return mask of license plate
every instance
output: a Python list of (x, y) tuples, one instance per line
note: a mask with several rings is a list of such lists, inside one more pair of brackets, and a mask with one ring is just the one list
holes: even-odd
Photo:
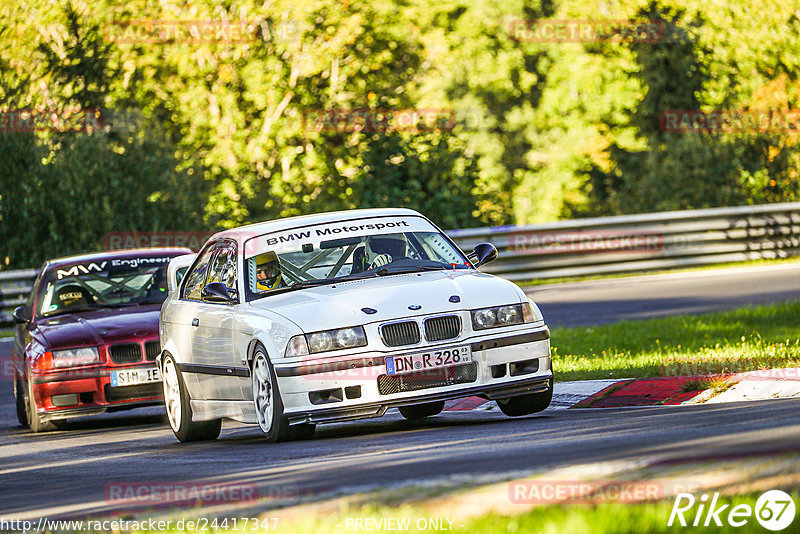
[(115, 387), (120, 386), (135, 385), (139, 384), (157, 382), (161, 381), (159, 373), (156, 367), (148, 368), (112, 371), (110, 375), (111, 381), (111, 385)]
[(472, 362), (472, 356), (470, 346), (457, 347), (431, 350), (423, 352), (400, 356), (388, 356), (385, 361), (388, 375), (393, 375), (444, 367)]

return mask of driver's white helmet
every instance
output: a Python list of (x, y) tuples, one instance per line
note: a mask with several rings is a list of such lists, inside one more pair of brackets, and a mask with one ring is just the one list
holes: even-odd
[(408, 241), (404, 234), (393, 234), (367, 237), (365, 244), (365, 252), (367, 265), (372, 268), (387, 264), (407, 257), (408, 247)]

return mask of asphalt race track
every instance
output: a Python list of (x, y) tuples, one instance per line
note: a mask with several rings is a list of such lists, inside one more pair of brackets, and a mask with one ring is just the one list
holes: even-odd
[(531, 287), (525, 291), (540, 307), (550, 327), (590, 325), (618, 322), (624, 320), (635, 320), (679, 314), (694, 314), (800, 298), (800, 262), (790, 264), (732, 268), (654, 275)]
[[(511, 419), (496, 411), (446, 412), (425, 422), (406, 423), (395, 410), (380, 419), (318, 427), (314, 440), (270, 445), (263, 442), (258, 428), (225, 421), (219, 441), (181, 446), (175, 439), (157, 407), (70, 421), (63, 431), (34, 435), (16, 423), (11, 380), (4, 372), (0, 394), (0, 517), (17, 519), (97, 516), (128, 511), (141, 511), (141, 503), (112, 501), (111, 494), (119, 486), (178, 482), (240, 485), (256, 489), (259, 497), (271, 496), (273, 506), (299, 498), (315, 500), (378, 488), (498, 481), (556, 467), (599, 462), (687, 462), (693, 459), (773, 455), (796, 450), (800, 440), (799, 399), (713, 405), (592, 410), (548, 410), (536, 416)], [(676, 277), (668, 291), (661, 281), (621, 282), (605, 288), (590, 283), (583, 297), (574, 284), (564, 291), (564, 304), (550, 288), (542, 296), (542, 308), (551, 323), (565, 325), (602, 316), (603, 322), (670, 312), (668, 304), (685, 300), (689, 312), (800, 297), (800, 266), (779, 266), (750, 271), (745, 285), (741, 273), (709, 275), (701, 283), (689, 277)], [(5, 361), (11, 348), (9, 341), (1, 341), (0, 354)]]

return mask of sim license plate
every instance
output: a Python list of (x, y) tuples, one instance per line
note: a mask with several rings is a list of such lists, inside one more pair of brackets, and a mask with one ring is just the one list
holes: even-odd
[(120, 386), (134, 385), (161, 381), (159, 373), (156, 367), (146, 368), (112, 371), (110, 375), (111, 381), (111, 385), (115, 387)]

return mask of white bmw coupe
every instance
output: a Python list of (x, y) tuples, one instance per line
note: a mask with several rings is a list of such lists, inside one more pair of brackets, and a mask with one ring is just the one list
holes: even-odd
[(288, 218), (224, 231), (212, 236), (197, 255), (174, 258), (169, 272), (189, 267), (162, 307), (160, 319), (161, 352), (156, 361), (162, 374), (168, 420), (179, 441), (214, 439), (219, 436), (223, 417), (259, 425), (269, 441), (311, 438), (316, 424), (380, 416), (395, 406), (406, 419), (429, 417), (442, 412), (446, 400), (474, 396), (495, 400), (506, 415), (519, 416), (542, 411), (551, 403), (553, 382), (548, 329), (537, 306), (512, 282), (478, 271), (478, 267), (497, 258), (497, 249), (490, 244), (480, 244), (468, 255), (427, 218), (410, 209), (369, 209)]

